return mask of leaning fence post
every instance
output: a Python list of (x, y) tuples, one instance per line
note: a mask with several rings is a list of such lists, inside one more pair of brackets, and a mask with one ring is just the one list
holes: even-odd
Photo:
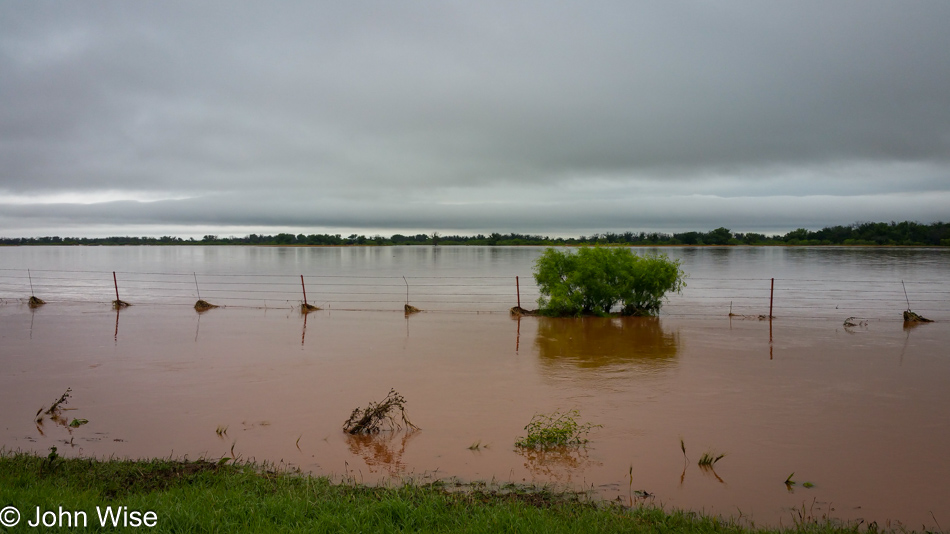
[(405, 276), (403, 276), (404, 281), (406, 285), (406, 302), (404, 306), (404, 311), (407, 317), (410, 314), (420, 312), (421, 310), (409, 304), (409, 285), (407, 280)]
[(28, 269), (28, 275), (30, 283), (31, 292), (31, 296), (27, 303), (30, 308), (36, 308), (45, 304), (45, 301), (36, 297), (34, 291), (30, 269)]
[(520, 287), (519, 278), (520, 277), (516, 276), (516, 283), (517, 301), (517, 305), (519, 309), (521, 308), (520, 301)]
[(305, 314), (311, 311), (316, 311), (321, 309), (316, 306), (310, 305), (307, 301), (306, 290), (304, 282), (304, 277), (301, 273), (300, 277), (303, 294), (304, 301), (301, 307), (301, 313)]
[(193, 272), (193, 276), (195, 281), (197, 296), (198, 294), (198, 299), (194, 306), (195, 310), (199, 312), (203, 312), (213, 308), (217, 308), (218, 306), (209, 303), (201, 299), (200, 295), (200, 291), (197, 280), (196, 273), (197, 272)]
[(774, 288), (774, 278), (775, 277), (771, 278), (770, 300), (770, 306), (769, 319), (773, 318), (773, 310)]
[(114, 286), (116, 295), (116, 299), (113, 303), (113, 307), (117, 310), (123, 307), (129, 306), (129, 303), (122, 301), (119, 297), (119, 293), (118, 291), (116, 274), (113, 270)]

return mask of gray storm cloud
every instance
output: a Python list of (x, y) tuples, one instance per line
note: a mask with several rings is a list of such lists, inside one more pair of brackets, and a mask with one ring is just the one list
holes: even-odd
[[(939, 2), (650, 3), (598, 2), (570, 5), (543, 3), (286, 3), (250, 5), (223, 2), (139, 4), (30, 2), (0, 4), (0, 221), (11, 236), (61, 228), (60, 234), (82, 234), (85, 224), (115, 230), (153, 225), (156, 234), (173, 225), (270, 227), (548, 231), (733, 227), (750, 230), (845, 224), (859, 220), (947, 220), (950, 179), (950, 65), (950, 4)], [(71, 195), (104, 200), (93, 205), (61, 200)], [(168, 199), (155, 202), (104, 202), (124, 197)]]

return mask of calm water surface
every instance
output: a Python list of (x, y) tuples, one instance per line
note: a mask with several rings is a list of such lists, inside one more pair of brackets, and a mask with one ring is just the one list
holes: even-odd
[[(950, 336), (946, 331), (949, 253), (935, 250), (881, 249), (665, 249), (691, 276), (688, 289), (672, 299), (660, 319), (510, 319), (505, 310), (514, 303), (512, 277), (520, 276), (523, 299), (529, 299), (531, 264), (541, 248), (442, 248), (292, 249), (270, 248), (62, 248), (0, 248), (0, 365), (0, 446), (45, 453), (50, 445), (74, 455), (221, 457), (229, 454), (297, 466), (313, 472), (372, 482), (403, 476), (568, 484), (635, 505), (634, 489), (650, 492), (652, 502), (752, 519), (758, 524), (789, 524), (804, 505), (807, 514), (931, 528), (950, 522), (950, 464), (945, 449), (950, 440)], [(596, 425), (587, 448), (539, 453), (517, 450), (513, 445), (534, 413), (574, 409)], [(339, 428), (352, 409), (383, 397), (392, 387), (405, 396), (411, 419), (423, 430), (353, 439)], [(72, 432), (49, 421), (37, 427), (33, 415), (69, 387), (73, 390), (67, 415), (91, 421)], [(324, 310), (304, 317), (292, 309), (301, 273)], [(117, 313), (109, 308), (112, 269), (132, 280), (122, 297), (135, 305)], [(226, 307), (199, 314), (189, 308), (196, 296), (194, 276), (208, 301), (212, 295), (231, 299)], [(434, 311), (408, 317), (382, 309), (400, 310), (407, 287)], [(902, 278), (913, 308), (939, 322), (905, 328), (899, 314), (906, 306)], [(31, 312), (20, 300), (29, 294), (29, 275), (50, 304)], [(756, 319), (768, 297), (771, 276), (776, 278), (776, 320)], [(695, 462), (705, 452), (727, 455), (711, 470), (700, 469)], [(356, 306), (351, 301), (380, 299), (366, 288), (393, 291), (393, 297)], [(868, 321), (859, 327), (843, 327), (842, 321), (858, 312)], [(792, 471), (798, 484), (790, 488), (783, 483)], [(730, 300), (739, 315), (727, 316)]]
[[(0, 248), (0, 299), (21, 299), (33, 292), (45, 300), (64, 302), (107, 302), (115, 298), (113, 271), (115, 271), (122, 300), (135, 303), (191, 306), (199, 295), (214, 304), (250, 307), (289, 307), (302, 301), (301, 274), (306, 278), (308, 300), (328, 309), (401, 310), (407, 298), (419, 308), (444, 311), (505, 311), (517, 302), (515, 277), (519, 278), (522, 306), (533, 306), (539, 294), (531, 278), (533, 262), (544, 251), (542, 247), (196, 247), (10, 247)], [(637, 250), (641, 253), (661, 252), (681, 262), (689, 282), (682, 294), (671, 295), (663, 314), (684, 316), (767, 315), (771, 304), (774, 316), (842, 319), (852, 316), (872, 319), (892, 317), (908, 307), (931, 318), (950, 319), (950, 249), (763, 247), (674, 247)]]

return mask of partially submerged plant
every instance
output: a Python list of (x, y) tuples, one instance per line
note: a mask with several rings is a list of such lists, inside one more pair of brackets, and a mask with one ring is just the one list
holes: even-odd
[(699, 467), (711, 468), (721, 459), (726, 455), (724, 454), (720, 454), (716, 456), (708, 452), (704, 452), (698, 462)]
[[(385, 430), (394, 430), (403, 429), (403, 424), (411, 431), (419, 428), (408, 419), (405, 409), (405, 399), (392, 388), (383, 401), (379, 402), (370, 402), (366, 408), (355, 408), (349, 418), (343, 425), (344, 431), (350, 434), (373, 434)], [(399, 421), (395, 418), (398, 409)]]
[(582, 247), (573, 252), (548, 248), (535, 260), (534, 275), (541, 296), (538, 301), (541, 315), (553, 316), (610, 315), (614, 307), (619, 306), (621, 315), (656, 316), (668, 291), (678, 293), (685, 287), (686, 274), (680, 268), (681, 260), (671, 260), (665, 254), (637, 255), (628, 248)]
[(300, 305), (300, 310), (302, 314), (306, 314), (313, 311), (318, 311), (322, 309), (318, 307), (305, 302)]
[(113, 310), (114, 309), (120, 309), (132, 305), (127, 302), (117, 299), (112, 301)]
[(47, 417), (56, 424), (64, 427), (71, 433), (73, 429), (89, 423), (88, 419), (80, 418), (74, 418), (70, 422), (68, 417), (64, 417), (62, 413), (65, 410), (69, 410), (69, 408), (64, 408), (71, 396), (71, 388), (68, 388), (59, 398), (54, 401), (48, 409), (42, 407), (35, 413), (35, 421), (37, 430), (43, 435), (42, 426), (46, 417)]
[(556, 411), (549, 415), (545, 414), (535, 414), (529, 423), (524, 428), (529, 434), (515, 442), (516, 447), (543, 449), (552, 447), (582, 445), (590, 441), (584, 437), (593, 428), (602, 426), (589, 423), (579, 423), (580, 412), (575, 410), (562, 413)]
[(923, 317), (909, 309), (903, 312), (903, 318), (904, 322), (923, 322), (925, 323), (934, 322), (933, 320)]
[(45, 301), (34, 296), (31, 296), (28, 302), (28, 306), (31, 308), (36, 308), (45, 304)]
[(194, 306), (195, 310), (200, 312), (208, 310), (219, 307), (219, 306), (211, 304), (204, 300), (199, 299)]
[(51, 404), (50, 408), (44, 411), (44, 407), (42, 407), (37, 411), (36, 416), (37, 417), (36, 422), (42, 422), (43, 416), (46, 415), (55, 420), (59, 418), (61, 410), (61, 406), (67, 404), (71, 393), (71, 388), (67, 388), (67, 390), (56, 400)]
[(423, 311), (418, 308), (414, 306), (405, 303), (404, 308), (404, 313), (407, 315), (420, 312)]

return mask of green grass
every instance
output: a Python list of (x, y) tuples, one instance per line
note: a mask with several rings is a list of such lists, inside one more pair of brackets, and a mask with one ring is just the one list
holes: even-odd
[(549, 415), (545, 414), (536, 414), (524, 428), (528, 435), (520, 438), (514, 445), (524, 448), (544, 448), (583, 445), (590, 441), (585, 437), (591, 429), (600, 426), (589, 423), (582, 424), (578, 422), (580, 415), (577, 409), (562, 413), (557, 411)]
[[(391, 487), (372, 487), (348, 483), (333, 483), (327, 478), (307, 476), (253, 465), (201, 461), (145, 460), (139, 461), (78, 459), (0, 452), (0, 506), (16, 506), (22, 513), (21, 523), (13, 532), (43, 530), (25, 528), (26, 521), (35, 516), (36, 505), (45, 510), (84, 510), (88, 517), (88, 528), (67, 529), (71, 532), (112, 531), (99, 527), (96, 506), (127, 506), (130, 510), (155, 511), (159, 522), (148, 532), (637, 532), (752, 532), (733, 523), (688, 512), (667, 512), (655, 507), (625, 508), (615, 504), (587, 500), (582, 494), (550, 492), (543, 489), (512, 485), (501, 487), (473, 484), (456, 491), (449, 484), (408, 484)], [(855, 532), (857, 528), (842, 528), (828, 522), (800, 525), (800, 529), (812, 532)]]
[(712, 467), (721, 459), (726, 455), (724, 454), (714, 455), (714, 453), (704, 452), (697, 464), (701, 467)]

